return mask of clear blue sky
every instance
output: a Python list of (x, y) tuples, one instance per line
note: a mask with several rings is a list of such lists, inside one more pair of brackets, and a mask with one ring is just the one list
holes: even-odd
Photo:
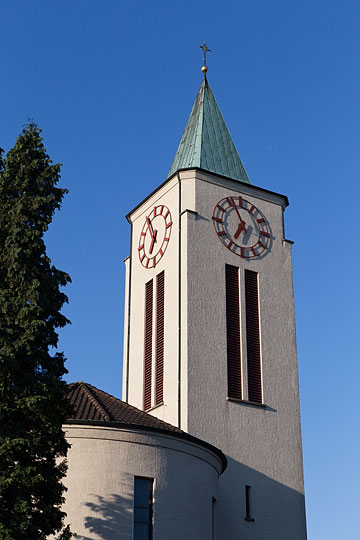
[(73, 325), (62, 331), (60, 345), (68, 358), (69, 381), (84, 380), (120, 397), (123, 324), (124, 259), (129, 252), (129, 228), (124, 215), (165, 179), (201, 81), (201, 52), (197, 45), (206, 40), (213, 52), (209, 54), (209, 80), (252, 184), (289, 195), (290, 205), (285, 214), (287, 237), (295, 241), (293, 256), (309, 540), (360, 540), (359, 513), (359, 414), (357, 405), (360, 370), (357, 338), (359, 321), (359, 233), (360, 117), (360, 2), (323, 0), (184, 1), (75, 0), (50, 1), (5, 0), (1, 5), (0, 146), (8, 151), (29, 117), (42, 127), (46, 147), (53, 161), (63, 163), (61, 184), (71, 190), (47, 235), (48, 251), (54, 263), (71, 274), (74, 283), (67, 288), (70, 302), (65, 311)]

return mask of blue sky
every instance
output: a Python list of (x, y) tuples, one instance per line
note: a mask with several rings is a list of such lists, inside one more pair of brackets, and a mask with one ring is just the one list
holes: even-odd
[(1, 8), (0, 145), (8, 151), (29, 117), (42, 127), (45, 145), (53, 161), (62, 163), (62, 185), (70, 190), (47, 236), (48, 251), (54, 263), (71, 274), (74, 283), (66, 289), (71, 301), (64, 311), (73, 324), (61, 332), (60, 346), (68, 357), (69, 381), (84, 380), (120, 397), (124, 298), (124, 260), (129, 250), (129, 228), (124, 215), (165, 179), (201, 81), (202, 53), (198, 47), (205, 39), (213, 52), (209, 54), (209, 80), (252, 184), (288, 195), (291, 204), (285, 213), (287, 237), (295, 241), (293, 255), (308, 527), (309, 540), (358, 540), (360, 536), (357, 516), (359, 507), (359, 415), (356, 406), (360, 371), (357, 339), (359, 295), (358, 278), (359, 254), (358, 235), (360, 152), (360, 43), (359, 38), (360, 4), (354, 1), (280, 0), (183, 2), (109, 0), (43, 1), (4, 1)]

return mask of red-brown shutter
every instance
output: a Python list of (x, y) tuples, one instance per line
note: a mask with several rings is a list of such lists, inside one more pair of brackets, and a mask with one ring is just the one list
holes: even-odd
[(159, 404), (163, 402), (163, 389), (164, 367), (164, 270), (161, 273), (157, 275), (156, 292), (156, 334), (155, 357), (155, 405)]
[(226, 294), (226, 317), (227, 339), (227, 358), (228, 380), (228, 397), (238, 399), (242, 399), (241, 377), (240, 326), (239, 286), (239, 270), (237, 267), (226, 265), (225, 268)]
[(248, 392), (248, 400), (255, 402), (262, 403), (261, 365), (260, 344), (259, 311), (258, 286), (258, 275), (255, 271), (245, 270), (245, 295), (246, 317), (247, 358)]
[(151, 393), (152, 371), (152, 338), (153, 316), (153, 280), (151, 280), (145, 284), (145, 326), (144, 349), (144, 410), (151, 408)]

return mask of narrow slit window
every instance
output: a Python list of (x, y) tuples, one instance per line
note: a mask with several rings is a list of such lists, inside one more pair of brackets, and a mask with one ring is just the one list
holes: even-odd
[(161, 273), (157, 275), (156, 284), (156, 332), (155, 355), (155, 406), (163, 402), (163, 391), (164, 369), (164, 287), (165, 281), (164, 270)]
[(153, 280), (151, 280), (145, 284), (145, 315), (144, 348), (144, 410), (151, 408), (151, 394), (152, 372), (152, 339), (153, 317)]
[(140, 477), (134, 477), (134, 496), (133, 527), (133, 540), (153, 540), (153, 479)]
[(249, 521), (254, 521), (254, 519), (252, 515), (251, 500), (251, 486), (246, 484), (245, 489), (245, 507), (246, 505), (245, 512), (245, 519)]
[(213, 496), (212, 499), (212, 540), (215, 540), (215, 522), (216, 516), (215, 518), (216, 512), (216, 500)]
[(227, 359), (228, 381), (228, 397), (238, 399), (242, 399), (241, 357), (240, 330), (240, 308), (239, 285), (239, 268), (229, 265), (225, 265), (225, 272), (226, 298), (226, 319), (227, 341)]
[(258, 277), (257, 272), (245, 270), (245, 298), (246, 320), (247, 359), (248, 396), (248, 400), (257, 403), (262, 403), (262, 387), (261, 364), (260, 341), (259, 310)]

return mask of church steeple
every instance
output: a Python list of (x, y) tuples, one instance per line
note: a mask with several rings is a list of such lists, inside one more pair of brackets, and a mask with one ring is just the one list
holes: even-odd
[[(201, 492), (205, 490), (208, 502), (201, 510), (208, 527), (202, 534), (189, 522), (188, 540), (206, 540), (210, 537), (255, 540), (306, 540), (306, 533), (300, 423), (291, 256), (292, 242), (285, 239), (283, 214), (288, 202), (285, 196), (251, 185), (207, 80), (206, 52), (210, 52), (205, 43), (201, 47), (204, 53), (203, 80), (167, 179), (127, 215), (132, 230), (130, 256), (126, 260), (126, 297), (124, 347), (123, 392), (126, 401), (130, 404), (222, 450), (229, 459), (229, 470), (219, 479), (219, 485), (201, 482)], [(155, 499), (160, 502), (187, 490), (180, 481), (172, 490), (160, 479), (154, 481)], [(171, 538), (171, 519), (169, 529), (158, 527), (157, 540)], [(198, 500), (198, 492), (191, 492), (189, 500)], [(194, 466), (193, 473), (199, 477), (200, 472)]]
[(198, 93), (191, 113), (171, 167), (168, 176), (172, 176), (175, 172), (181, 169), (199, 168), (241, 181), (246, 183), (250, 182), (220, 110), (206, 77), (206, 71)]

